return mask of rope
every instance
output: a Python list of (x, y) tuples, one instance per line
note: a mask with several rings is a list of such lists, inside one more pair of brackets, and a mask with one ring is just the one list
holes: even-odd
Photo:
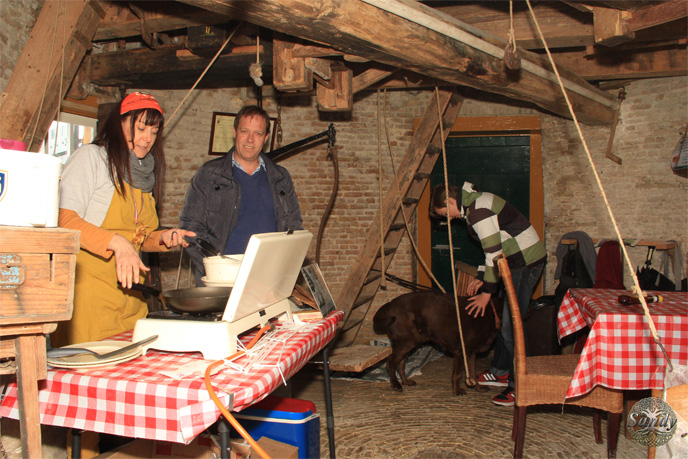
[[(426, 273), (434, 282), (445, 295), (446, 291), (433, 274), (431, 269), (429, 268), (420, 254), (416, 241), (411, 236), (410, 224), (407, 216), (403, 209), (403, 203), (400, 201), (399, 208), (404, 221), (407, 233), (415, 254), (418, 260)], [(383, 114), (385, 131), (389, 155), (394, 178), (394, 183), (396, 184), (399, 195), (401, 195), (401, 187), (399, 186), (399, 182), (392, 152), (391, 142), (387, 124), (386, 112), (387, 92), (385, 88), (384, 92), (383, 103)]]
[(196, 87), (219, 56), (234, 35), (238, 30), (242, 23), (240, 22), (231, 33), (206, 67), (202, 73), (196, 81), (170, 116), (166, 121), (166, 125), (170, 124), (170, 123), (175, 116), (178, 111), (185, 102), (191, 93)]
[(385, 290), (387, 286), (385, 272), (385, 250), (384, 241), (385, 243), (384, 234), (384, 218), (382, 205), (383, 203), (382, 175), (381, 131), (382, 125), (381, 120), (380, 97), (380, 91), (378, 88), (377, 93), (377, 116), (378, 138), (378, 173), (379, 195), (379, 209), (380, 245), (381, 275), (380, 287)]
[(574, 111), (567, 94), (564, 88), (556, 65), (553, 59), (530, 2), (530, 0), (526, 0), (529, 9), (540, 38), (546, 51), (573, 120), (590, 164), (597, 184), (604, 201), (605, 205), (624, 256), (634, 283), (634, 291), (639, 294), (639, 299), (642, 306), (655, 343), (660, 347), (662, 351), (671, 371), (673, 371), (673, 367), (659, 336), (651, 316), (637, 277), (624, 243), (605, 191), (602, 184), (594, 162)]
[[(447, 211), (446, 216), (448, 232), (452, 278), (452, 285), (456, 286), (456, 277), (452, 234), (451, 229), (451, 222), (449, 200), (449, 192), (448, 173), (446, 153), (446, 146), (444, 140), (444, 129), (439, 97), (439, 89), (435, 85), (435, 93), (437, 104), (439, 120), (440, 135), (442, 148), (444, 183), (446, 192), (445, 202)], [(475, 385), (475, 381), (472, 380), (466, 354), (464, 342), (460, 311), (456, 288), (453, 288), (453, 294), (456, 311), (463, 358), (464, 362), (467, 387)], [(457, 201), (457, 206), (461, 204)]]

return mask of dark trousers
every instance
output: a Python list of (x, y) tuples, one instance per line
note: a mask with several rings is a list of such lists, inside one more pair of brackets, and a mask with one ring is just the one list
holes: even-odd
[[(509, 385), (514, 386), (513, 375), (514, 371), (513, 367), (514, 351), (513, 325), (508, 298), (505, 297), (504, 301), (502, 319), (502, 326), (501, 331), (496, 340), (494, 356), (490, 368), (490, 372), (497, 376), (503, 376), (509, 373)], [(534, 289), (543, 271), (544, 263), (528, 268), (512, 270), (511, 275), (522, 319), (525, 317), (529, 306)]]

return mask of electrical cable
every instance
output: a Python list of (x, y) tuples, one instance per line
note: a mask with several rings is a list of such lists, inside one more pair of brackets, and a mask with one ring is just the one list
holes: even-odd
[[(221, 364), (226, 360), (232, 360), (245, 354), (245, 351), (240, 351), (225, 359), (219, 360), (212, 363), (206, 368), (204, 378), (206, 388), (211, 398), (221, 412), (239, 434), (246, 440), (247, 440), (253, 451), (257, 452), (263, 459), (272, 459), (241, 425), (236, 419), (222, 403), (218, 397), (211, 383), (210, 378), (213, 368)], [(260, 329), (256, 335), (246, 346), (246, 350), (251, 349), (262, 335), (274, 326), (266, 325)]]

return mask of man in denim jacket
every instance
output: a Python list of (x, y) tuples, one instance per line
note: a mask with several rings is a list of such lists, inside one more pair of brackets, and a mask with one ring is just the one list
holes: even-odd
[[(290, 175), (286, 169), (276, 164), (262, 154), (263, 147), (269, 138), (269, 117), (263, 109), (256, 106), (246, 106), (240, 110), (235, 119), (234, 130), (235, 145), (226, 156), (212, 160), (201, 166), (194, 176), (186, 195), (180, 219), (182, 228), (196, 233), (198, 239), (206, 240), (224, 254), (239, 254), (244, 252), (252, 234), (304, 229), (297, 196)], [(196, 285), (204, 285), (201, 279), (205, 274), (202, 253), (193, 245), (186, 249), (195, 266)]]

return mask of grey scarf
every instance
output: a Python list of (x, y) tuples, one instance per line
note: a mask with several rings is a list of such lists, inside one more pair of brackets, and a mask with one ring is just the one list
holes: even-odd
[(138, 158), (132, 150), (130, 153), (130, 163), (131, 181), (130, 186), (140, 189), (144, 192), (152, 192), (155, 184), (155, 174), (154, 176), (155, 161), (153, 155), (149, 153), (143, 158)]

